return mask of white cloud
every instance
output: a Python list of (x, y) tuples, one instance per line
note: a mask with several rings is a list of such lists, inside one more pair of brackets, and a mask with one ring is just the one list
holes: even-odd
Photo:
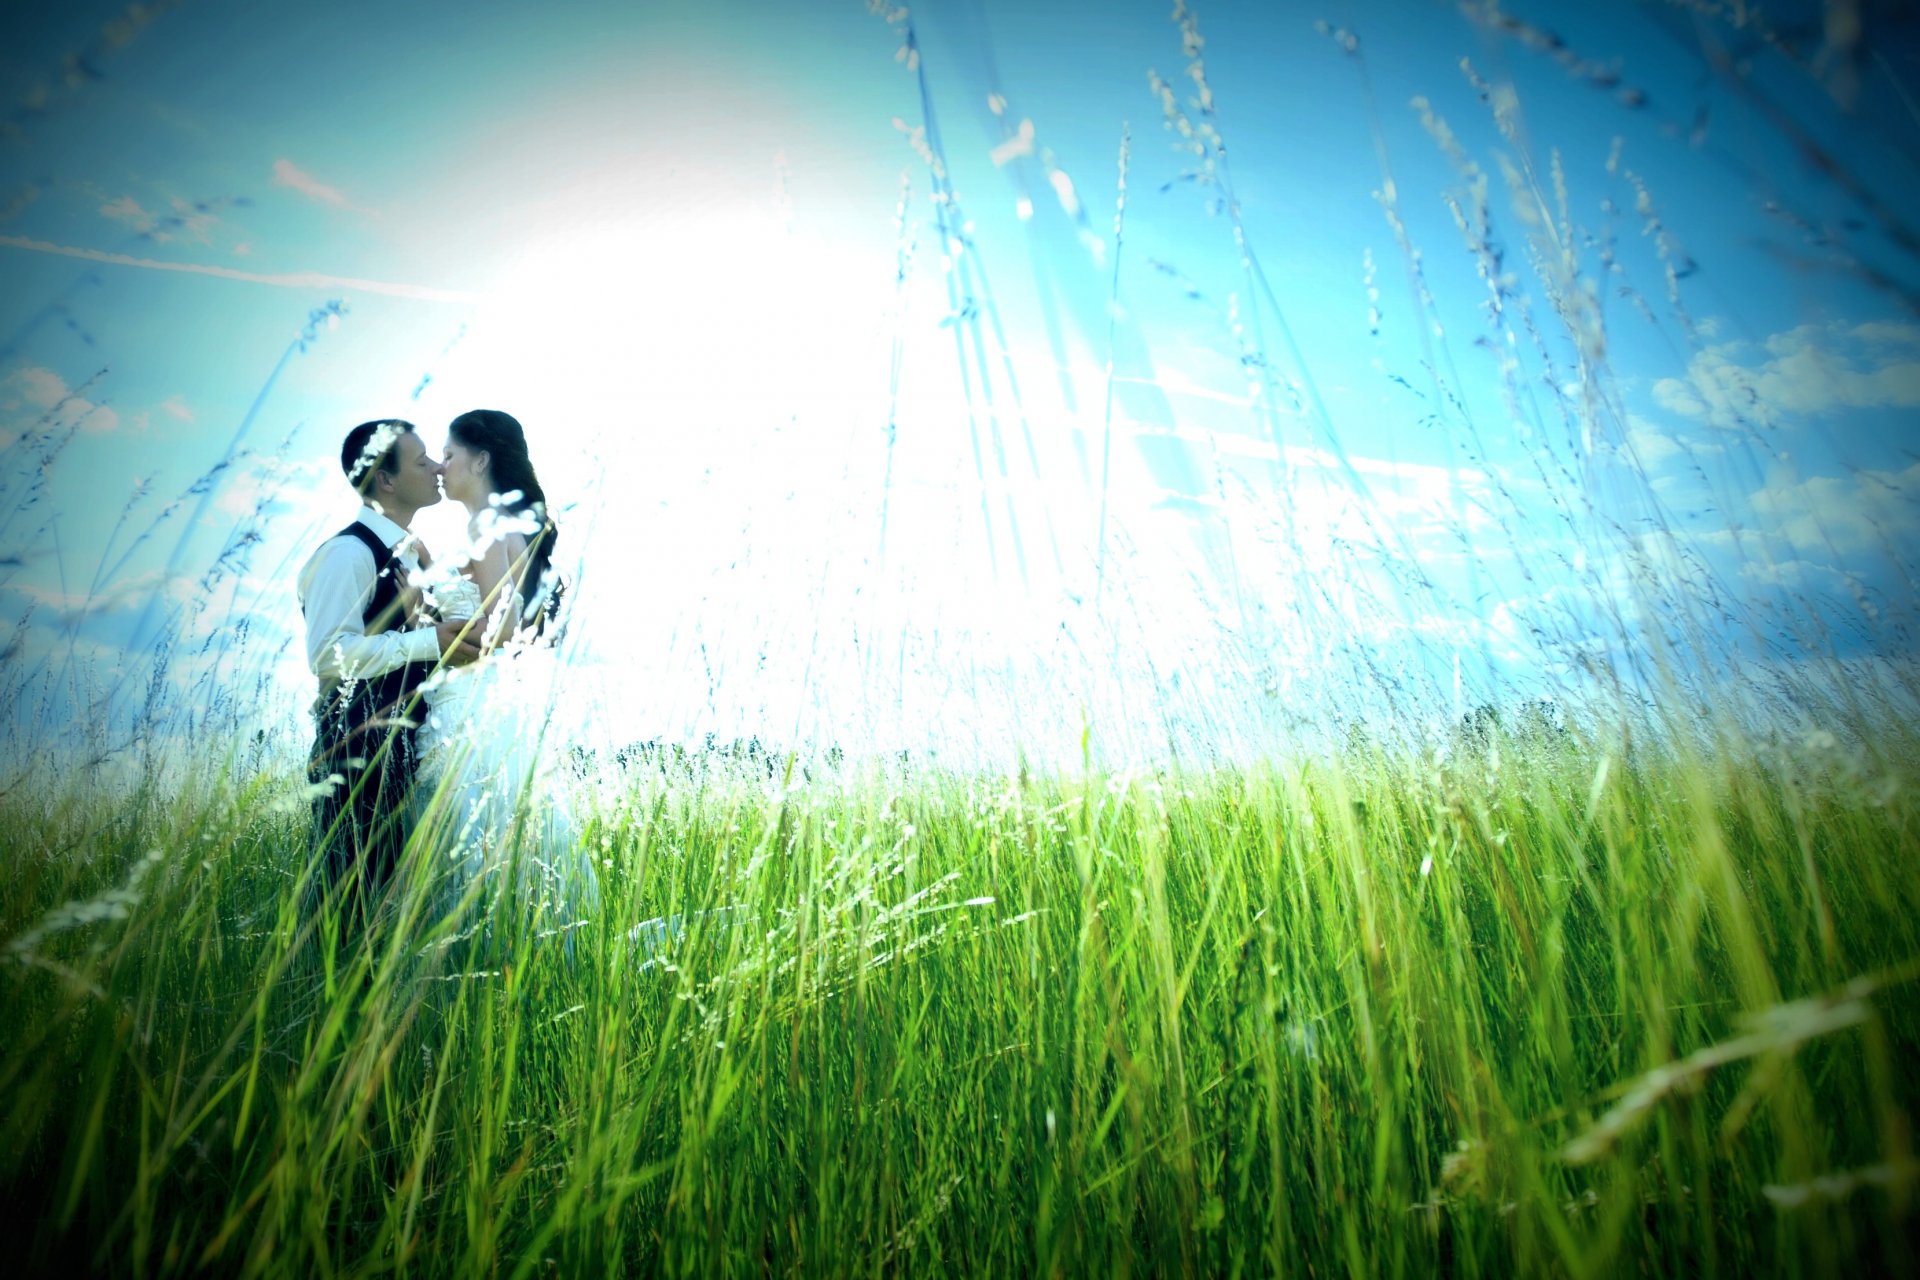
[(149, 197), (164, 201), (164, 208), (149, 209), (134, 194), (124, 194), (101, 205), (98, 212), (107, 219), (121, 224), (155, 243), (167, 243), (182, 239), (209, 246), (214, 243), (214, 233), (227, 225), (214, 210), (228, 202), (196, 202), (149, 187)]
[[(1617, 444), (1602, 442), (1596, 443), (1596, 453), (1611, 458), (1628, 470), (1642, 477), (1655, 492), (1670, 491), (1690, 482), (1702, 458), (1725, 453), (1725, 444), (1684, 433), (1639, 415), (1628, 413), (1623, 439)], [(1695, 466), (1668, 466), (1681, 458)]]
[(1797, 558), (1785, 560), (1749, 560), (1742, 563), (1738, 572), (1741, 578), (1758, 584), (1782, 587), (1798, 587), (1806, 585), (1809, 580), (1836, 573), (1832, 567)]
[(1631, 419), (1626, 438), (1629, 455), (1644, 468), (1653, 470), (1669, 459), (1683, 454), (1687, 451), (1674, 437), (1642, 419)]
[(28, 418), (39, 418), (47, 411), (56, 411), (53, 421), (60, 426), (76, 426), (86, 433), (101, 434), (112, 431), (120, 425), (120, 417), (114, 410), (73, 393), (61, 375), (43, 367), (30, 367), (14, 371), (0, 382), (0, 410), (20, 411), (24, 408)]
[[(124, 195), (119, 199), (103, 204), (98, 211), (108, 219), (128, 225), (141, 234), (151, 233), (154, 227), (154, 219), (132, 195)], [(162, 235), (155, 238), (162, 239), (167, 238)]]
[(249, 518), (257, 512), (310, 503), (320, 486), (310, 464), (271, 455), (249, 453), (222, 480), (212, 505), (218, 511), (234, 518)]
[(1873, 548), (1911, 546), (1920, 540), (1920, 462), (1900, 472), (1863, 470), (1850, 477), (1813, 476), (1803, 481), (1779, 480), (1750, 495), (1749, 502), (1756, 515), (1793, 548), (1802, 552), (1845, 553)]
[(1885, 599), (1861, 573), (1832, 565), (1804, 559), (1747, 561), (1740, 568), (1740, 578), (1762, 585), (1801, 591), (1820, 590), (1844, 593), (1852, 598), (1859, 609), (1869, 620), (1876, 620), (1883, 615), (1879, 601)]
[(1696, 452), (1698, 448), (1691, 441), (1685, 441), (1650, 420), (1634, 414), (1628, 414), (1625, 447), (1620, 453), (1624, 460), (1636, 463), (1644, 470), (1654, 470), (1673, 458)]
[(348, 209), (353, 207), (345, 195), (338, 189), (321, 181), (284, 158), (279, 158), (273, 165), (272, 176), (275, 184), (286, 187), (318, 202), (338, 208)]
[(126, 613), (144, 609), (149, 601), (157, 596), (176, 605), (190, 602), (196, 595), (196, 584), (192, 577), (182, 574), (167, 577), (157, 570), (123, 579), (90, 593), (63, 591), (47, 586), (29, 583), (11, 583), (4, 590), (39, 605), (63, 625), (70, 625), (86, 618), (98, 619), (109, 613)]
[(67, 388), (63, 379), (52, 371), (41, 367), (31, 367), (17, 371), (8, 378), (7, 385), (18, 385), (27, 403), (43, 409), (52, 407), (67, 395)]
[(114, 431), (120, 424), (119, 415), (113, 410), (105, 406), (90, 406), (79, 422), (80, 430), (90, 434), (105, 434)]
[(1770, 336), (1759, 344), (1737, 341), (1710, 345), (1692, 356), (1685, 376), (1660, 379), (1651, 388), (1655, 401), (1669, 411), (1721, 427), (1776, 425), (1785, 420), (1804, 419), (1839, 410), (1920, 407), (1920, 324), (1874, 322), (1861, 324), (1804, 325)]
[(1861, 341), (1889, 347), (1904, 347), (1920, 350), (1920, 325), (1895, 322), (1869, 322), (1854, 327), (1853, 335)]
[(195, 414), (182, 395), (176, 393), (159, 403), (158, 408), (180, 422), (191, 423), (195, 421)]
[(201, 245), (211, 243), (211, 231), (218, 226), (220, 221), (214, 214), (179, 197), (171, 197), (170, 203), (177, 226)]

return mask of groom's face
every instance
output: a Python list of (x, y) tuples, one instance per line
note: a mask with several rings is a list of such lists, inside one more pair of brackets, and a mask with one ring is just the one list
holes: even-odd
[(392, 482), (395, 501), (417, 510), (437, 503), (442, 499), (439, 487), (440, 466), (429, 454), (417, 433), (407, 431), (396, 443), (396, 467)]

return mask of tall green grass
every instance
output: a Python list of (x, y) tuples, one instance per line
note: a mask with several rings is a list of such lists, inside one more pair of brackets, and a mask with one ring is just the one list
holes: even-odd
[[(534, 904), (492, 901), (440, 918), (425, 856), (369, 933), (343, 937), (335, 911), (304, 912), (305, 812), (283, 778), (233, 775), (188, 794), (14, 793), (0, 809), (14, 872), (0, 889), (8, 978), (0, 987), (0, 1193), (31, 1228), (25, 1259), (141, 1274), (1110, 1273), (1247, 1270), (1378, 1275), (1911, 1272), (1917, 1224), (1911, 1057), (1920, 1047), (1920, 811), (1911, 723), (1891, 718), (1807, 741), (1722, 743), (1709, 755), (1639, 737), (1492, 733), (1439, 758), (1354, 750), (1244, 769), (1085, 776), (970, 776), (872, 766), (813, 781), (677, 767), (615, 780), (585, 830), (603, 861), (603, 908), (563, 940)], [(628, 937), (628, 924), (679, 912), (686, 930), (657, 954)]]
[[(1196, 711), (1230, 760), (1144, 771), (967, 772), (889, 761), (817, 773), (682, 756), (595, 778), (582, 835), (600, 862), (601, 902), (578, 920), (512, 894), (539, 878), (503, 874), (451, 907), (439, 833), (426, 831), (370, 931), (315, 903), (304, 796), (279, 742), (213, 751), (224, 726), (258, 719), (236, 642), (181, 698), (168, 692), (169, 634), (133, 727), (101, 713), (75, 658), (0, 672), (19, 734), (0, 798), (0, 1197), (29, 1228), (11, 1260), (43, 1272), (306, 1274), (1304, 1273), (1312, 1275), (1913, 1274), (1920, 1216), (1911, 1060), (1920, 1048), (1920, 743), (1910, 662), (1813, 663), (1831, 638), (1775, 648), (1766, 611), (1720, 600), (1708, 573), (1648, 554), (1641, 533), (1685, 534), (1635, 468), (1607, 493), (1622, 417), (1599, 314), (1571, 284), (1594, 272), (1647, 307), (1613, 258), (1614, 213), (1589, 238), (1567, 212), (1560, 159), (1503, 158), (1519, 234), (1503, 249), (1485, 172), (1423, 98), (1413, 107), (1460, 179), (1448, 200), (1486, 284), (1486, 349), (1584, 375), (1541, 403), (1521, 363), (1467, 366), (1441, 341), (1426, 367), (1436, 422), (1484, 452), (1457, 386), (1503, 387), (1537, 422), (1556, 526), (1632, 570), (1626, 594), (1569, 565), (1563, 612), (1542, 622), (1592, 675), (1562, 682), (1575, 725), (1476, 723), (1444, 749), (1354, 736), (1340, 754), (1241, 739), (1242, 684), (1280, 651), (1361, 652), (1363, 707), (1315, 708), (1327, 737), (1383, 705), (1413, 726), (1440, 700), (1401, 683), (1327, 591), (1366, 596), (1362, 571), (1305, 555), (1287, 509), (1232, 532), (1239, 582), (1278, 581), (1292, 631), (1223, 626), (1211, 662), (1224, 690)], [(1166, 116), (1233, 230), (1252, 322), (1241, 353), (1280, 400), (1259, 301), (1283, 349), (1294, 345), (1234, 198), (1192, 12), (1175, 6), (1193, 101), (1154, 79)], [(47, 419), (26, 436), (7, 520), (34, 508), (73, 429)], [(1681, 338), (1701, 347), (1678, 290), (1684, 252), (1627, 170)], [(1538, 558), (1506, 482), (1493, 529), (1456, 514), (1462, 547)], [(1383, 203), (1424, 329), (1443, 315), (1391, 196)], [(99, 585), (237, 456), (231, 451), (95, 576)], [(1301, 366), (1314, 438), (1344, 456), (1341, 434)], [(202, 581), (208, 588), (257, 541), (264, 501)], [(1536, 308), (1502, 266), (1521, 254), (1545, 285)], [(1137, 603), (1116, 571), (1105, 607), (1123, 618)], [(1775, 653), (1768, 691), (1736, 653)], [(148, 673), (129, 663), (104, 678), (121, 693)], [(1289, 555), (1253, 558), (1264, 532)]]

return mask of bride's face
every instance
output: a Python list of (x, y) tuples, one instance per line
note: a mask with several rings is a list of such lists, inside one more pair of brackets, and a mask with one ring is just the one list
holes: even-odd
[(489, 478), (486, 465), (486, 454), (472, 449), (450, 438), (446, 446), (443, 469), (443, 486), (447, 498), (470, 506), (484, 503), (488, 492)]

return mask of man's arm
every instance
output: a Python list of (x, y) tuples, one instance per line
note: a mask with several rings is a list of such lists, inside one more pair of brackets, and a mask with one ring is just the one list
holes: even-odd
[(301, 600), (306, 619), (309, 668), (323, 680), (367, 679), (384, 674), (409, 663), (438, 661), (441, 649), (440, 638), (433, 627), (365, 634), (364, 611), (373, 591), (378, 569), (368, 548), (348, 538), (335, 538), (324, 544), (308, 567), (301, 583)]

